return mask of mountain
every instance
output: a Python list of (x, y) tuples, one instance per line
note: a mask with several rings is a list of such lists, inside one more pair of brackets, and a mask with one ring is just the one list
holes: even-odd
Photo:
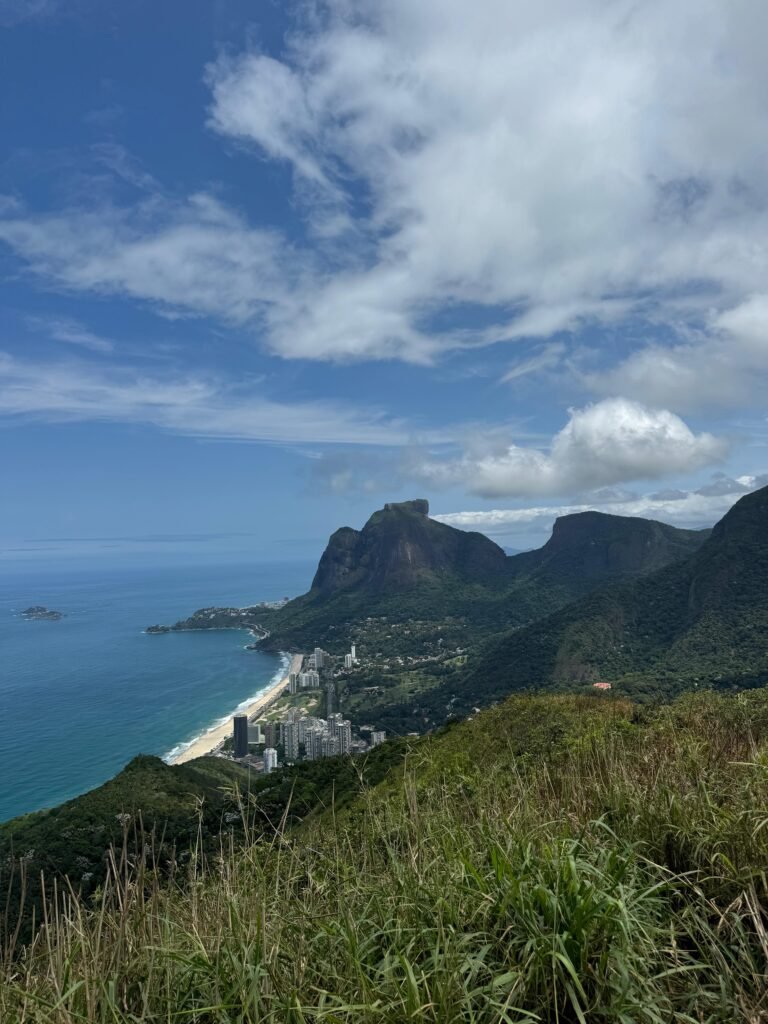
[(709, 532), (682, 530), (653, 521), (588, 512), (558, 518), (551, 539), (540, 549), (510, 556), (483, 534), (459, 530), (430, 518), (427, 500), (390, 503), (372, 515), (361, 531), (344, 526), (333, 534), (321, 558), (309, 593), (258, 619), (271, 633), (268, 645), (275, 648), (331, 643), (351, 622), (382, 615), (395, 622), (410, 619), (460, 622), (472, 631), (472, 640), (514, 626), (521, 626), (550, 613), (607, 580), (648, 573), (687, 556), (699, 547)]
[(599, 589), (587, 597), (526, 628), (513, 632), (489, 646), (462, 683), (456, 709), (518, 689), (542, 686), (570, 686), (604, 680), (633, 695), (670, 695), (692, 686), (741, 687), (768, 684), (768, 520), (768, 487), (742, 497), (715, 527), (702, 546), (691, 556), (649, 575)]
[(635, 517), (623, 517), (592, 511), (561, 516), (555, 520), (551, 539), (540, 549), (518, 554), (512, 558), (513, 569), (518, 575), (530, 574), (541, 580), (563, 578), (601, 580), (612, 577), (639, 575), (652, 572), (688, 556), (698, 549), (712, 531), (706, 530), (683, 530), (656, 521)]
[(360, 532), (345, 526), (333, 534), (321, 558), (311, 588), (314, 593), (327, 597), (339, 591), (352, 589), (374, 595), (410, 589), (424, 579), (436, 575), (452, 575), (468, 581), (494, 582), (506, 573), (508, 558), (501, 548), (482, 534), (457, 530), (429, 518), (429, 504), (424, 498), (400, 503), (391, 503), (372, 515)]

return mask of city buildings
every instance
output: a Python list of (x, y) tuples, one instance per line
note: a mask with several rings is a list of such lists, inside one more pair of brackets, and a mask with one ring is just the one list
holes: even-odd
[(321, 744), (321, 756), (324, 758), (337, 756), (341, 753), (339, 740), (337, 736), (327, 732), (322, 735), (320, 742)]
[[(317, 646), (311, 655), (306, 658), (301, 671), (289, 673), (289, 692), (294, 695), (306, 690), (319, 690), (323, 671), (324, 702), (322, 690), (318, 695), (321, 699), (309, 700), (305, 703), (315, 711), (323, 710), (326, 717), (322, 718), (307, 713), (307, 708), (287, 707), (279, 719), (263, 720), (250, 726), (245, 723), (246, 735), (245, 749), (242, 754), (236, 752), (236, 757), (247, 754), (247, 742), (264, 744), (264, 772), (270, 772), (277, 766), (277, 748), (281, 747), (282, 755), (286, 763), (361, 753), (384, 742), (386, 737), (384, 730), (375, 731), (372, 726), (362, 728), (370, 733), (370, 744), (358, 735), (353, 738), (352, 723), (337, 709), (342, 691), (329, 677), (333, 674), (333, 663), (329, 655)], [(355, 645), (351, 645), (350, 652), (344, 656), (344, 668), (353, 668), (357, 662)], [(242, 727), (236, 721), (246, 716), (237, 716), (235, 723), (235, 751), (242, 750)]]
[(241, 758), (247, 756), (249, 751), (248, 744), (249, 740), (248, 733), (248, 719), (246, 715), (236, 715), (233, 720), (234, 758)]
[(328, 716), (327, 729), (329, 734), (337, 740), (338, 754), (350, 754), (352, 741), (351, 724), (349, 720), (344, 719), (340, 713), (336, 713)]
[(282, 741), (284, 749), (284, 756), (287, 761), (294, 761), (298, 760), (299, 754), (299, 730), (298, 723), (296, 720), (283, 722), (281, 727)]
[(266, 721), (263, 726), (264, 741), (268, 747), (276, 747), (280, 738), (279, 727), (279, 723), (275, 721)]
[(300, 683), (300, 689), (309, 689), (319, 687), (320, 683), (320, 679), (319, 672), (313, 668), (300, 673), (299, 681)]

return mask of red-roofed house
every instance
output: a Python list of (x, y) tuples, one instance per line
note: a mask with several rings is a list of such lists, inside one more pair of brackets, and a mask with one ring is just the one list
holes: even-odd
[(604, 691), (611, 690), (612, 686), (611, 682), (596, 682), (592, 684), (593, 688), (599, 689)]

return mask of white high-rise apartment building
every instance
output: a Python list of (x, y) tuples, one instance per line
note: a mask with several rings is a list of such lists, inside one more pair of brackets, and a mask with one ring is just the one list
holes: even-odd
[(277, 767), (277, 752), (275, 748), (267, 747), (264, 752), (264, 772), (269, 773)]
[(350, 753), (352, 740), (351, 722), (348, 720), (341, 720), (336, 723), (334, 731), (336, 737), (338, 741), (339, 750), (339, 754), (346, 754)]
[(344, 657), (344, 665), (345, 669), (351, 669), (354, 663), (354, 659), (352, 654), (346, 654)]
[(320, 683), (320, 677), (318, 671), (311, 669), (301, 673), (300, 678), (300, 686), (302, 689), (315, 688), (319, 687)]
[(321, 757), (331, 757), (336, 756), (343, 751), (340, 750), (340, 742), (338, 737), (329, 733), (324, 733), (321, 739)]
[(299, 724), (295, 721), (288, 721), (283, 723), (282, 728), (282, 739), (286, 760), (295, 761), (298, 759), (299, 751)]
[(314, 650), (314, 666), (317, 670), (321, 670), (324, 666), (325, 656), (325, 652), (321, 648), (317, 647)]
[(344, 719), (340, 713), (336, 713), (329, 716), (328, 721), (328, 732), (338, 740), (338, 754), (346, 754), (350, 752), (352, 740), (351, 721)]
[(356, 647), (354, 643), (353, 645), (352, 643), (350, 652), (351, 654), (352, 660), (355, 661), (356, 659)]
[(370, 741), (371, 747), (375, 747), (384, 743), (386, 739), (386, 732), (382, 730), (371, 731)]
[(308, 760), (317, 760), (323, 756), (322, 749), (322, 740), (326, 732), (320, 725), (316, 725), (306, 730), (305, 742), (306, 756)]

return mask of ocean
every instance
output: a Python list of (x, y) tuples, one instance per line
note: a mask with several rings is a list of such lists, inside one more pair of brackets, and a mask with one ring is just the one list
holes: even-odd
[[(48, 570), (5, 567), (0, 578), (0, 821), (61, 802), (105, 782), (139, 752), (168, 756), (264, 689), (284, 668), (284, 658), (243, 648), (252, 638), (245, 630), (146, 635), (142, 630), (152, 623), (171, 623), (206, 605), (242, 606), (299, 594), (308, 589), (314, 566), (307, 563), (276, 564), (104, 569), (59, 566)], [(17, 613), (31, 605), (41, 605), (66, 613), (60, 621), (25, 620)]]

